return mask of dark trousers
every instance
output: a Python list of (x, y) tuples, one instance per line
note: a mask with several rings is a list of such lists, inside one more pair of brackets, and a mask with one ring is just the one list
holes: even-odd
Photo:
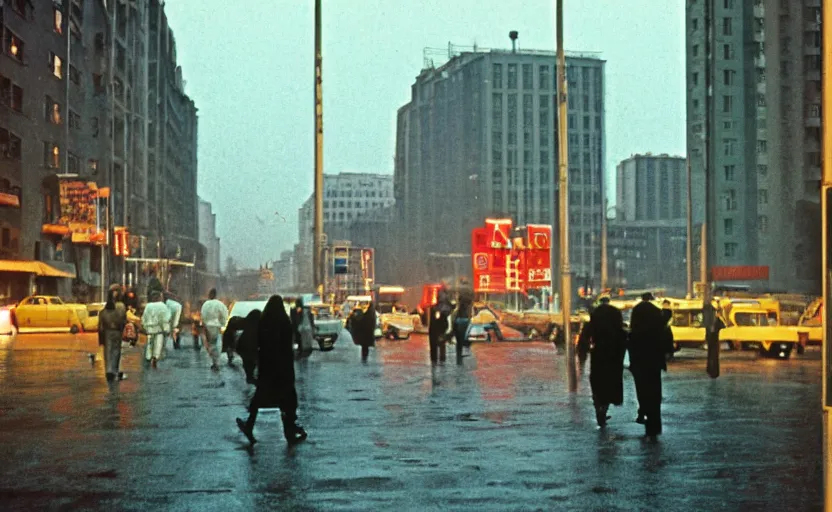
[(430, 357), (431, 363), (441, 362), (445, 362), (446, 358), (446, 344), (443, 338), (444, 333), (429, 333)]
[(255, 379), (254, 376), (254, 372), (256, 367), (257, 359), (247, 354), (246, 355), (240, 354), (243, 364), (243, 368), (245, 372), (247, 382), (253, 383)]
[(646, 420), (645, 427), (647, 435), (652, 436), (661, 434), (662, 430), (661, 413), (662, 388), (661, 375), (661, 369), (646, 369), (634, 372), (633, 374), (639, 406), (639, 415), (644, 416)]
[[(293, 386), (292, 389), (287, 391), (287, 395), (280, 407), (281, 411), (281, 415), (284, 431), (284, 435), (288, 440), (294, 434), (297, 417), (297, 396), (296, 391)], [(249, 406), (249, 416), (246, 425), (249, 430), (253, 429), (261, 405), (260, 394), (256, 392)]]
[(362, 345), (361, 346), (361, 357), (362, 361), (367, 361), (369, 353), (369, 345), (364, 344)]
[(470, 322), (470, 318), (456, 318), (454, 325), (454, 334), (456, 341), (456, 350), (457, 364), (462, 364), (463, 352), (463, 347), (468, 346), (467, 333)]

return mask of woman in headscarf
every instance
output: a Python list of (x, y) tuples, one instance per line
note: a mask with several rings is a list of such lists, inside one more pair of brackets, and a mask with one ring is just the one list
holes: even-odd
[(257, 442), (252, 433), (259, 408), (281, 408), (284, 435), (288, 443), (295, 444), (306, 439), (307, 433), (297, 422), (296, 412), (298, 404), (295, 382), (293, 347), (293, 332), (292, 325), (280, 296), (274, 295), (269, 300), (261, 315), (257, 331), (258, 351), (258, 371), (257, 388), (249, 408), (249, 417), (247, 421), (237, 418), (237, 425), (252, 445)]
[(373, 303), (371, 301), (365, 312), (360, 307), (356, 307), (352, 312), (349, 321), (349, 330), (355, 345), (361, 346), (361, 358), (362, 362), (366, 362), (369, 354), (369, 348), (375, 346), (376, 311)]
[(104, 354), (106, 378), (110, 383), (116, 379), (122, 380), (127, 377), (119, 370), (120, 363), (123, 331), (127, 320), (123, 305), (120, 309), (116, 304), (120, 294), (118, 290), (111, 290), (104, 308), (99, 314), (99, 344), (103, 346)]

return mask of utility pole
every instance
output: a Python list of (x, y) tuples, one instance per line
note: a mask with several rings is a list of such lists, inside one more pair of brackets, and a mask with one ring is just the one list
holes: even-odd
[(316, 290), (323, 285), (323, 268), (321, 263), (323, 235), (323, 199), (324, 189), (323, 166), (323, 116), (322, 93), (322, 35), (321, 0), (315, 0), (315, 48), (314, 57), (315, 61), (314, 84), (315, 139), (314, 180), (314, 230), (313, 263), (314, 286)]
[(687, 189), (686, 196), (686, 274), (687, 278), (686, 287), (686, 293), (688, 298), (693, 298), (693, 282), (692, 241), (693, 230), (692, 219), (692, 201), (691, 178), (691, 173), (690, 154), (687, 155), (686, 170)]
[(711, 378), (717, 378), (720, 374), (720, 350), (719, 333), (715, 329), (716, 312), (712, 303), (711, 264), (713, 252), (714, 228), (712, 178), (715, 160), (713, 156), (713, 102), (716, 82), (713, 78), (712, 74), (715, 68), (715, 26), (713, 22), (714, 0), (706, 0), (704, 21), (706, 33), (705, 50), (705, 82), (706, 98), (705, 121), (705, 215), (702, 242), (703, 246), (702, 273), (704, 277), (703, 310), (704, 322), (706, 327), (707, 361), (706, 371)]
[(571, 303), (572, 293), (570, 260), (569, 255), (568, 161), (567, 84), (566, 63), (563, 42), (563, 0), (556, 0), (556, 22), (558, 85), (558, 140), (559, 180), (559, 214), (561, 276), (561, 293), (562, 327), (566, 348), (568, 388), (570, 392), (577, 391), (577, 378), (575, 346), (571, 338)]
[[(832, 468), (830, 448), (830, 412), (832, 408), (832, 390), (830, 386), (832, 355), (830, 351), (830, 341), (832, 341), (832, 316), (829, 309), (830, 294), (832, 263), (832, 257), (830, 233), (832, 226), (832, 211), (829, 204), (832, 199), (832, 158), (829, 153), (832, 148), (832, 59), (822, 58), (822, 156), (822, 184), (821, 201), (822, 217), (821, 221), (822, 229), (821, 237), (822, 243), (823, 329), (823, 379), (822, 399), (823, 421), (824, 499), (824, 510), (832, 510)], [(822, 56), (832, 55), (832, 1), (826, 0), (822, 4)]]
[(608, 200), (604, 197), (604, 208), (601, 219), (601, 284), (600, 288), (602, 293), (608, 288), (608, 224), (607, 220)]

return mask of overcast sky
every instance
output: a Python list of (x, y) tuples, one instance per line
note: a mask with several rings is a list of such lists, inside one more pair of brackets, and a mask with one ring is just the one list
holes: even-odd
[[(232, 7), (223, 0), (168, 0), (165, 7), (176, 38), (178, 57), (187, 84), (186, 90), (199, 108), (199, 194), (214, 205), (224, 261), (230, 255), (245, 267), (276, 259), (281, 250), (290, 249), (297, 240), (297, 209), (313, 190), (313, 0), (247, 0)], [(554, 49), (554, 0), (392, 0), (324, 0), (323, 24), (325, 173), (352, 171), (393, 173), (396, 110), (408, 101), (412, 83), (422, 67), (424, 47), (447, 48), (448, 42), (491, 48), (510, 48), (509, 30), (519, 30), (519, 48)], [(685, 154), (684, 4), (665, 0), (565, 0), (565, 45), (567, 50), (600, 52), (606, 61), (606, 168), (610, 194), (616, 162), (638, 152)]]

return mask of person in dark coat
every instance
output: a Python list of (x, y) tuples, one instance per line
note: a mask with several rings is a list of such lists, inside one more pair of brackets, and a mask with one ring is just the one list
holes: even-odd
[(432, 364), (436, 364), (437, 362), (444, 363), (446, 359), (446, 341), (445, 337), (449, 327), (449, 319), (453, 309), (447, 290), (444, 288), (439, 290), (437, 297), (437, 303), (429, 308), (428, 312), (429, 318), (429, 325), (428, 329), (430, 352), (430, 359)]
[[(254, 372), (257, 365), (258, 347), (258, 326), (261, 315), (260, 310), (253, 310), (244, 318), (240, 318), (235, 324), (237, 331), (235, 338), (235, 349), (237, 354), (241, 357), (246, 377), (247, 384), (256, 384)], [(228, 325), (231, 326), (231, 320)], [(225, 338), (223, 342), (225, 345)]]
[(292, 325), (284, 306), (282, 297), (275, 295), (270, 298), (261, 315), (257, 330), (258, 350), (258, 368), (257, 389), (249, 407), (249, 416), (247, 421), (237, 418), (237, 425), (252, 445), (256, 442), (252, 431), (260, 408), (280, 408), (281, 412), (285, 438), (290, 445), (306, 440), (307, 434), (303, 428), (296, 423), (298, 402), (295, 386), (294, 357), (292, 343), (293, 338)]
[(626, 332), (623, 326), (623, 318), (620, 310), (611, 305), (609, 297), (604, 297), (592, 313), (589, 321), (582, 330), (579, 339), (578, 349), (581, 360), (585, 360), (591, 352), (590, 381), (597, 422), (600, 427), (605, 427), (608, 419), (607, 413), (610, 405), (620, 406), (623, 402), (623, 362), (626, 349)]
[(456, 350), (457, 364), (462, 364), (463, 354), (463, 348), (470, 345), (467, 336), (473, 314), (473, 296), (469, 293), (461, 293), (455, 310), (453, 316), (453, 331), (456, 342)]
[(634, 378), (639, 405), (637, 422), (645, 425), (646, 435), (654, 438), (662, 433), (661, 412), (662, 389), (661, 372), (667, 370), (666, 357), (673, 352), (672, 336), (665, 314), (651, 302), (654, 298), (651, 293), (645, 293), (642, 297), (642, 301), (634, 307), (631, 316), (629, 341), (630, 369)]
[(354, 344), (361, 346), (361, 358), (362, 362), (366, 362), (369, 354), (369, 348), (375, 346), (376, 311), (372, 301), (368, 306), (365, 312), (359, 307), (354, 308), (350, 315), (348, 323), (350, 333), (353, 339)]

